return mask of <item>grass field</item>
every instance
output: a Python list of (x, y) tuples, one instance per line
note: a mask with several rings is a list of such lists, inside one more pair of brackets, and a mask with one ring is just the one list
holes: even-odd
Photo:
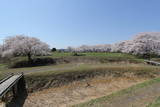
[[(42, 65), (58, 64), (67, 63), (75, 63), (79, 62), (90, 63), (106, 63), (117, 62), (121, 62), (138, 63), (143, 63), (143, 61), (144, 59), (137, 57), (133, 55), (121, 53), (98, 53), (93, 52), (83, 53), (78, 53), (78, 56), (75, 56), (74, 53), (64, 52), (54, 52), (49, 56), (37, 56), (33, 57), (35, 63), (38, 58), (38, 61), (38, 62), (33, 64), (34, 67), (34, 65), (38, 66), (40, 66), (35, 64), (41, 63)], [(27, 62), (27, 58), (25, 57), (16, 57), (11, 59), (6, 63), (7, 65), (7, 66), (12, 68), (19, 67), (26, 67), (28, 66)], [(41, 59), (41, 61), (40, 63), (39, 59)], [(30, 68), (32, 65), (29, 65)]]
[[(77, 53), (80, 55), (75, 57), (73, 53), (65, 53), (55, 52), (50, 56), (38, 56), (33, 58), (50, 58), (58, 60), (61, 63), (52, 64), (44, 66), (31, 67), (15, 68), (9, 68), (7, 63), (3, 64), (4, 63), (0, 64), (0, 79), (4, 78), (4, 77), (10, 73), (14, 73), (23, 72), (25, 73), (25, 80), (27, 85), (28, 91), (28, 92), (32, 92), (39, 91), (44, 89), (53, 88), (65, 85), (72, 83), (76, 81), (87, 80), (98, 77), (115, 78), (121, 77), (122, 78), (133, 78), (137, 78), (152, 79), (158, 77), (159, 77), (160, 71), (160, 67), (158, 66), (153, 66), (144, 64), (143, 59), (132, 55), (120, 53)], [(102, 97), (83, 104), (77, 105), (74, 107), (91, 107), (93, 103), (94, 105), (99, 104), (102, 102), (108, 101), (112, 98), (116, 96), (119, 96), (123, 94), (129, 93), (133, 90), (144, 87), (155, 82), (160, 81), (160, 79), (155, 79), (155, 80), (131, 87), (131, 88), (115, 93), (109, 96)], [(25, 57), (17, 57), (10, 60), (10, 63), (14, 63), (23, 61), (28, 59)]]
[[(27, 73), (29, 78), (36, 83), (37, 79), (43, 83), (41, 84), (45, 84), (45, 82), (51, 81), (53, 80), (55, 76), (60, 75), (65, 78), (76, 78), (77, 79), (79, 75), (80, 80), (81, 79), (95, 77), (95, 76), (108, 74), (111, 75), (125, 75), (122, 73), (134, 73), (134, 75), (151, 77), (158, 74), (155, 73), (157, 73), (156, 71), (160, 70), (160, 68), (159, 67), (149, 66), (144, 64), (142, 59), (132, 55), (121, 53), (79, 53), (84, 55), (82, 56), (73, 56), (73, 53), (67, 53), (55, 52), (50, 56), (43, 56), (39, 58), (43, 58), (48, 57), (63, 59), (64, 57), (68, 60), (74, 60), (73, 62), (69, 63), (59, 64), (53, 65), (53, 64), (46, 66), (33, 67), (15, 68), (8, 68), (6, 64), (1, 64), (0, 67), (0, 78), (6, 77), (5, 76), (9, 73), (13, 73), (22, 72)], [(16, 61), (27, 60), (27, 58), (25, 57), (18, 57), (11, 59)], [(94, 61), (99, 63), (87, 63), (90, 62), (94, 62)], [(131, 63), (127, 61), (135, 62)], [(68, 77), (65, 77), (65, 75), (68, 75)], [(60, 77), (58, 81), (61, 81)], [(83, 60), (88, 60), (90, 61), (85, 61)], [(15, 61), (11, 62), (14, 63), (14, 62)], [(67, 80), (70, 81), (72, 80)]]
[(97, 77), (98, 76), (106, 76), (115, 78), (120, 77), (130, 77), (149, 78), (154, 78), (158, 76), (159, 76), (160, 67), (148, 66), (141, 64), (101, 64), (76, 64), (78, 65), (73, 65), (71, 69), (66, 69), (52, 70), (44, 72), (34, 72), (27, 75), (26, 76), (26, 81), (28, 82), (28, 86), (30, 86), (31, 90), (44, 89), (44, 88), (55, 87), (62, 85), (71, 83), (74, 81), (84, 80)]
[[(135, 58), (135, 56), (127, 54), (121, 53), (116, 53), (102, 52), (88, 52), (84, 53), (77, 53), (84, 56), (97, 56), (110, 57), (123, 57), (130, 58), (128, 57), (132, 58), (131, 57), (134, 58)], [(52, 56), (57, 58), (58, 57), (72, 56), (75, 55), (73, 53), (69, 52), (54, 52), (53, 51)]]
[[(50, 56), (39, 56), (41, 57), (37, 56), (32, 58), (43, 58), (47, 57), (54, 58), (59, 58), (70, 57), (68, 58), (75, 57), (97, 57), (108, 58), (113, 59), (111, 58), (116, 59), (132, 59), (136, 60), (134, 59), (140, 60), (144, 60), (141, 58), (139, 58), (133, 55), (122, 53), (113, 53), (105, 52), (107, 53), (103, 52), (89, 52), (83, 53), (79, 53), (78, 52), (79, 56), (74, 56), (74, 53), (68, 52), (52, 52)], [(17, 60), (18, 61), (23, 60), (27, 60), (27, 58), (25, 57), (15, 57), (17, 58), (13, 58), (13, 60)]]
[[(160, 67), (147, 65), (143, 64), (122, 64), (124, 63), (115, 64), (117, 63), (113, 64), (115, 63), (107, 64), (90, 64), (81, 63), (77, 64), (65, 64), (53, 66), (45, 66), (48, 67), (62, 68), (64, 67), (71, 66), (69, 67), (73, 66), (74, 67), (70, 70), (66, 70), (68, 69), (60, 71), (55, 71), (39, 72), (31, 73), (31, 75), (48, 75), (60, 73), (67, 72), (76, 72), (74, 73), (78, 72), (97, 71), (103, 71), (112, 72), (116, 71), (121, 73), (126, 72), (145, 73), (143, 74), (147, 73), (151, 73), (153, 72), (158, 73), (160, 69)], [(32, 67), (35, 68), (42, 68), (40, 67)], [(17, 70), (16, 68), (15, 70)]]
[[(81, 56), (88, 57), (94, 57), (98, 58), (98, 57), (103, 58), (114, 59), (112, 60), (116, 59), (123, 60), (129, 59), (128, 60), (130, 59), (131, 60), (136, 60), (141, 62), (143, 59), (137, 57), (133, 55), (122, 53), (117, 53), (103, 52), (88, 52), (84, 53), (77, 53)], [(72, 53), (67, 53), (63, 52), (65, 53), (57, 52), (53, 52), (51, 57), (54, 58), (69, 57), (77, 57), (79, 56), (74, 56), (74, 54)]]
[[(137, 57), (132, 55), (121, 53), (97, 53), (93, 52), (87, 53), (79, 53), (83, 55), (84, 56), (74, 56), (73, 53), (65, 52), (53, 52), (51, 56), (39, 56), (41, 57), (37, 56), (32, 58), (54, 58), (52, 59), (57, 58), (60, 60), (63, 59), (64, 61), (76, 63), (78, 62), (78, 63), (82, 62), (83, 63), (93, 62), (104, 63), (116, 62), (123, 61), (121, 62), (129, 61), (135, 63), (143, 63), (143, 59)], [(0, 73), (4, 71), (4, 69), (7, 73), (8, 70), (8, 66), (13, 65), (11, 64), (16, 64), (17, 62), (26, 61), (27, 61), (27, 57), (15, 57), (8, 61), (8, 63), (1, 63), (0, 66)], [(65, 62), (61, 61), (60, 64)], [(13, 72), (16, 71), (14, 68)], [(31, 69), (34, 67), (30, 67)], [(88, 62), (85, 61), (88, 60)], [(26, 69), (25, 67), (24, 69)], [(20, 70), (19, 68), (18, 70)]]

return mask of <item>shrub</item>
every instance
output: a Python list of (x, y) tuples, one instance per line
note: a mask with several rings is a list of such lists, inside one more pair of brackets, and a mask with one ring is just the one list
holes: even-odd
[(52, 64), (55, 64), (57, 62), (52, 58), (36, 58), (31, 61), (26, 60), (16, 61), (15, 62), (10, 64), (9, 67), (11, 68), (15, 68), (28, 67), (41, 66)]

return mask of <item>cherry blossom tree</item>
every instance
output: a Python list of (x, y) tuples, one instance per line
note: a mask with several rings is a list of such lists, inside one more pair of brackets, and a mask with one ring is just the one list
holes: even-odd
[(124, 41), (117, 44), (115, 44), (112, 46), (112, 50), (113, 52), (117, 51), (126, 53), (130, 53), (135, 55), (139, 55), (152, 54), (160, 55), (160, 33), (158, 32), (146, 32), (144, 33), (140, 33), (135, 36), (132, 40)]
[(4, 49), (1, 53), (2, 57), (20, 56), (27, 56), (29, 61), (33, 60), (32, 59), (32, 56), (41, 55), (48, 55), (50, 51), (49, 47), (50, 46), (45, 43), (34, 37), (31, 37), (23, 35), (16, 35), (18, 36), (14, 36), (6, 38), (4, 44)]
[(94, 46), (83, 45), (79, 47), (76, 48), (72, 47), (71, 46), (69, 50), (79, 52), (117, 52), (128, 53), (136, 55), (140, 55), (153, 54), (160, 55), (160, 32), (143, 32), (145, 33), (140, 33), (135, 36), (134, 37), (133, 39), (124, 41), (110, 45), (111, 44), (99, 45), (92, 45)]
[(111, 48), (111, 45), (107, 44), (103, 45), (95, 45), (91, 46), (87, 45), (83, 45), (79, 47), (75, 48), (73, 47), (69, 47), (68, 50), (71, 50), (73, 52), (110, 52)]

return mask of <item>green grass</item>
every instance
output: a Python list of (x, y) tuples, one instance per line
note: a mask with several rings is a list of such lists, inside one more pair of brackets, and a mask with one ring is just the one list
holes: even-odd
[(54, 58), (65, 57), (69, 56), (73, 56), (73, 53), (69, 52), (52, 52), (52, 57)]
[(147, 106), (145, 107), (160, 107), (160, 97), (158, 97), (155, 101), (151, 103)]
[[(87, 78), (93, 78), (97, 76), (102, 76), (106, 75), (115, 77), (126, 76), (125, 74), (128, 73), (132, 74), (134, 76), (138, 76), (141, 78), (145, 77), (148, 78), (152, 78), (159, 73), (160, 69), (160, 67), (141, 64), (119, 63), (98, 63), (93, 64), (85, 63), (70, 63), (68, 64), (63, 64), (44, 66), (36, 67), (16, 68), (12, 69), (8, 68), (2, 69), (0, 71), (0, 78), (4, 77), (6, 73), (7, 74), (10, 73), (14, 73), (26, 71), (33, 71), (26, 75), (26, 82), (27, 82), (29, 87), (36, 90), (37, 89), (54, 87), (58, 84), (64, 85), (62, 84), (66, 83), (69, 83), (76, 80), (81, 80)], [(53, 84), (48, 84), (48, 86), (45, 85), (50, 82), (53, 82)], [(41, 71), (35, 72), (33, 72), (40, 69), (42, 69)]]
[[(118, 53), (104, 52), (87, 52), (83, 53), (78, 53), (81, 54), (85, 56), (90, 56), (103, 57), (120, 57), (131, 58), (135, 58), (137, 57), (129, 54), (122, 53)], [(73, 53), (69, 52), (53, 52), (52, 55), (52, 57), (57, 58), (62, 57), (73, 56)]]
[(96, 60), (103, 63), (110, 62), (114, 62), (127, 61), (132, 62), (141, 63), (145, 60), (144, 59), (136, 57), (136, 56), (128, 54), (123, 53), (119, 53), (103, 52), (94, 52), (78, 53), (79, 54), (83, 56), (73, 56), (73, 53), (62, 52), (62, 53), (57, 52), (53, 52), (52, 54), (53, 55), (48, 57), (57, 58), (66, 58), (71, 59), (75, 58), (73, 59), (79, 58), (83, 59)]
[(7, 68), (7, 65), (5, 64), (0, 64), (0, 70)]
[[(146, 82), (135, 85), (127, 89), (122, 89), (124, 90), (119, 91), (108, 96), (106, 96), (92, 100), (88, 102), (80, 104), (73, 106), (74, 107), (93, 107), (91, 106), (97, 107), (95, 106), (100, 107), (101, 107), (101, 103), (103, 103), (103, 104), (108, 101), (111, 101), (113, 98), (118, 97), (125, 94), (129, 94), (128, 95), (137, 90), (137, 89), (144, 88), (153, 84), (156, 83), (160, 82), (160, 78), (155, 78), (157, 79), (154, 79), (147, 81)], [(159, 99), (160, 100), (159, 98), (156, 102), (157, 102), (155, 105), (160, 103)], [(157, 106), (147, 106), (150, 107), (159, 107)]]
[(104, 53), (106, 52), (101, 53), (97, 52), (93, 52), (91, 53), (82, 53), (85, 54), (87, 56), (101, 56), (114, 57), (127, 57), (127, 58), (129, 57), (132, 58), (130, 57), (135, 58), (135, 56), (123, 53), (112, 53), (108, 52)]
[[(138, 59), (140, 59), (136, 57), (136, 56), (128, 54), (122, 53), (118, 53), (104, 52), (87, 52), (83, 53), (77, 53), (83, 56), (87, 56), (98, 57), (120, 57), (123, 58), (121, 57), (125, 58)], [(68, 57), (73, 56), (75, 55), (71, 52), (52, 52), (51, 56), (50, 57), (55, 58)], [(76, 55), (75, 57), (77, 57)]]
[[(33, 72), (32, 75), (34, 74), (39, 75), (48, 75), (66, 72), (84, 72), (88, 71), (92, 72), (97, 71), (102, 72), (100, 71), (109, 72), (115, 72), (113, 71), (121, 73), (128, 72), (133, 72), (138, 75), (138, 74), (157, 73), (159, 72), (160, 68), (160, 67), (156, 66), (150, 66), (142, 64), (114, 64), (110, 63), (106, 64), (89, 64), (84, 63), (80, 64), (66, 64), (53, 66), (51, 67), (57, 68), (61, 68), (69, 66), (72, 68), (68, 70), (68, 69), (61, 70), (55, 71), (57, 70), (53, 71), (37, 72)], [(35, 68), (42, 68), (40, 67), (32, 67)]]
[(6, 64), (0, 64), (0, 79), (1, 79), (5, 76), (1, 75), (4, 74), (8, 68)]
[[(85, 55), (83, 56), (73, 56), (73, 53), (67, 52), (53, 52), (51, 56), (37, 56), (33, 58), (43, 58), (48, 57), (53, 58), (57, 58), (69, 61), (69, 62), (78, 63), (83, 62), (81, 63), (86, 63), (87, 66), (91, 67), (91, 65), (87, 65), (88, 63), (89, 62), (94, 62), (94, 61), (102, 64), (102, 65), (107, 63), (108, 64), (112, 62), (122, 62), (120, 61), (128, 62), (139, 63), (143, 63), (143, 59), (141, 59), (135, 56), (129, 54), (119, 53), (113, 53), (105, 52), (107, 53), (101, 52), (103, 53), (99, 52), (95, 52), (81, 53), (79, 53)], [(0, 67), (0, 77), (2, 73), (15, 72), (16, 72), (35, 69), (35, 67), (31, 67), (18, 69), (10, 69), (6, 67), (9, 66), (18, 62), (23, 61), (28, 59), (25, 57), (16, 57), (12, 59), (10, 60), (12, 61), (7, 62), (10, 64), (1, 64)], [(110, 67), (111, 71), (113, 69), (119, 70), (119, 67), (117, 67), (113, 66), (115, 67)], [(47, 66), (40, 66), (42, 67), (38, 67), (40, 68), (44, 68)], [(84, 62), (87, 60), (88, 62)], [(38, 68), (37, 66), (36, 70)], [(147, 67), (146, 71), (148, 69)], [(108, 67), (107, 69), (109, 69)]]
[[(122, 62), (137, 63), (143, 63), (144, 59), (139, 58), (133, 55), (122, 53), (118, 53), (100, 52), (102, 53), (98, 52), (93, 52), (81, 53), (77, 53), (83, 56), (74, 56), (73, 53), (69, 52), (51, 52), (53, 53), (49, 56), (36, 56), (32, 58), (39, 58), (43, 59), (43, 63), (45, 60), (46, 59), (51, 58), (57, 62), (60, 63), (78, 62), (93, 63), (93, 62), (102, 63), (118, 62)], [(16, 67), (18, 65), (20, 67), (25, 67), (25, 65), (27, 66), (27, 64), (26, 64), (23, 63), (28, 61), (27, 57), (16, 57), (12, 58), (12, 59), (8, 61), (7, 66), (13, 68), (11, 67)], [(49, 62), (50, 63), (45, 63), (48, 65), (51, 63)]]
[[(34, 72), (31, 74), (42, 75), (53, 75), (58, 73), (69, 72), (76, 72), (74, 73), (81, 71), (81, 72), (92, 71), (90, 72), (94, 71), (115, 72), (117, 72), (116, 71), (120, 73), (127, 72), (134, 72), (136, 76), (137, 75), (148, 75), (148, 74), (152, 75), (160, 71), (160, 67), (156, 66), (153, 66), (141, 64), (131, 64), (115, 63), (106, 63), (100, 64), (102, 63), (96, 64), (78, 63), (70, 63), (68, 64), (61, 64), (55, 65), (43, 66), (35, 67), (17, 68), (6, 68), (6, 65), (0, 65), (0, 76), (3, 76), (3, 74), (12, 73), (22, 72), (27, 71), (33, 71), (39, 69), (44, 69), (44, 72)], [(55, 69), (56, 70), (51, 70), (51, 69)]]

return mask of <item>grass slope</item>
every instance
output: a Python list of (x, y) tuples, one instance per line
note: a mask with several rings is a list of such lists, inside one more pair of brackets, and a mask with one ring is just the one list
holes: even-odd
[(70, 83), (74, 81), (83, 80), (96, 77), (97, 76), (101, 76), (122, 77), (133, 76), (141, 78), (153, 78), (159, 74), (156, 74), (160, 71), (160, 67), (148, 66), (145, 65), (131, 64), (93, 64), (79, 64), (81, 65), (77, 65), (70, 69), (58, 70), (53, 70), (45, 72), (37, 72), (26, 75), (26, 81), (32, 92), (33, 91), (40, 90), (52, 87), (55, 87)]
[[(0, 78), (4, 77), (6, 75), (4, 74), (12, 73), (23, 72), (28, 73), (28, 72), (30, 73), (26, 75), (27, 84), (28, 82), (29, 86), (34, 88), (35, 90), (38, 86), (41, 89), (46, 88), (53, 87), (67, 83), (77, 80), (80, 80), (88, 78), (93, 78), (97, 76), (102, 76), (106, 75), (116, 77), (125, 76), (129, 74), (130, 76), (130, 74), (134, 76), (150, 78), (154, 77), (159, 74), (160, 68), (160, 67), (156, 66), (150, 66), (142, 64), (116, 63), (95, 64), (79, 63), (74, 63), (72, 64), (65, 64), (55, 65), (36, 67), (23, 68), (7, 69), (9, 68), (1, 69), (0, 72)], [(52, 82), (50, 83), (48, 85), (48, 82)]]
[[(99, 57), (103, 58), (114, 59), (112, 60), (116, 59), (127, 60), (125, 59), (136, 60), (141, 61), (143, 60), (135, 56), (130, 54), (120, 53), (105, 52), (86, 52), (84, 53), (77, 53), (81, 56), (82, 54), (82, 56), (87, 57), (96, 57), (97, 59), (97, 57), (101, 58)], [(63, 53), (59, 52), (53, 52), (51, 57), (54, 58), (68, 57), (72, 57), (75, 55), (73, 53), (67, 52), (61, 52)], [(75, 57), (77, 57), (76, 55)]]
[(13, 58), (9, 61), (8, 62), (8, 66), (11, 68), (28, 67), (37, 66), (41, 66), (53, 64), (71, 63), (83, 62), (84, 63), (105, 63), (118, 62), (135, 63), (143, 63), (143, 59), (137, 57), (133, 55), (122, 53), (110, 53), (108, 52), (104, 53), (96, 52), (98, 53), (93, 52), (83, 53), (78, 53), (78, 56), (74, 56), (74, 53), (66, 52), (54, 52), (49, 56), (36, 56), (32, 58), (34, 59), (32, 64), (30, 63), (28, 63), (28, 61), (26, 57), (17, 57)]
[[(73, 106), (74, 107), (92, 107), (94, 104), (94, 107), (100, 107), (101, 103), (108, 101), (110, 101), (115, 97), (120, 97), (120, 96), (125, 94), (129, 94), (140, 88), (142, 88), (152, 85), (152, 84), (160, 82), (160, 78), (155, 78), (157, 79), (150, 80), (140, 84), (136, 85), (133, 86), (127, 89), (122, 90), (118, 92), (112, 94), (108, 96), (106, 96), (92, 100), (88, 102), (80, 104)], [(157, 107), (159, 106), (155, 106), (160, 103), (159, 99), (160, 100), (159, 98), (153, 106), (147, 106), (150, 107)]]
[(160, 107), (160, 97), (158, 97), (155, 101), (151, 103), (147, 106), (145, 107)]

